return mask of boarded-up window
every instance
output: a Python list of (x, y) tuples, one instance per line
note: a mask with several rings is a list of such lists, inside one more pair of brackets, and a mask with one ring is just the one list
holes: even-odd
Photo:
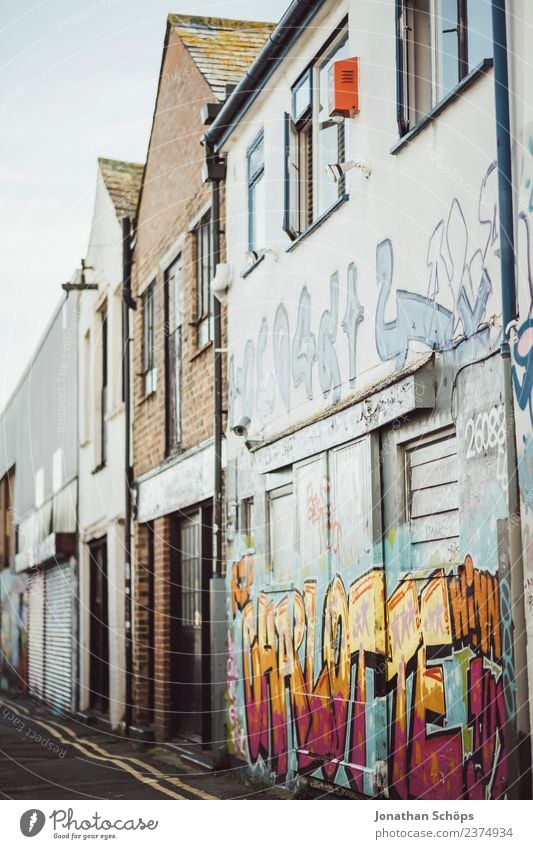
[(293, 579), (294, 545), (294, 507), (292, 487), (288, 485), (274, 490), (269, 493), (269, 519), (270, 541), (270, 553), (273, 581), (285, 583)]
[(327, 468), (325, 454), (294, 467), (294, 477), (297, 496), (297, 528), (298, 548), (303, 567), (313, 564), (318, 566), (320, 558), (327, 553), (329, 544), (328, 533), (329, 479), (327, 475)]
[(408, 502), (408, 514), (410, 522), (411, 544), (411, 567), (414, 572), (457, 564), (459, 555), (459, 510), (457, 445), (455, 435), (447, 434), (430, 442), (418, 443), (407, 449)]
[(331, 501), (330, 508), (330, 546), (332, 553), (338, 555), (340, 563), (345, 567), (359, 566), (361, 571), (366, 560), (367, 569), (372, 563), (372, 549), (373, 541), (372, 518), (371, 456), (369, 438), (334, 450), (330, 454)]

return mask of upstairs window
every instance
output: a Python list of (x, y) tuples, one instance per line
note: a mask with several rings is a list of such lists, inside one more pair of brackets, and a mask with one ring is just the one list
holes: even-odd
[(166, 346), (165, 354), (166, 364), (166, 414), (167, 452), (172, 452), (179, 446), (181, 435), (181, 363), (182, 329), (183, 261), (181, 253), (165, 272), (165, 291), (167, 322), (167, 332), (165, 336)]
[(328, 98), (328, 77), (330, 68), (333, 63), (348, 56), (348, 33), (346, 27), (342, 27), (293, 86), (291, 92), (291, 112), (285, 114), (285, 203), (284, 228), (292, 240), (297, 238), (303, 231), (332, 207), (345, 192), (345, 179), (334, 182), (328, 169), (328, 165), (345, 161), (346, 146), (345, 119), (329, 117)]
[(212, 339), (213, 332), (212, 321), (212, 302), (211, 283), (213, 275), (211, 235), (211, 215), (210, 210), (200, 221), (194, 232), (195, 240), (196, 268), (196, 303), (197, 345), (200, 350)]
[(106, 461), (107, 449), (107, 419), (109, 395), (108, 388), (108, 315), (107, 305), (102, 308), (100, 313), (101, 355), (100, 400), (99, 398), (100, 438), (99, 450), (100, 449), (99, 465), (104, 465)]
[(144, 393), (146, 397), (156, 390), (157, 380), (157, 373), (155, 351), (155, 281), (145, 291), (142, 297), (143, 315), (143, 371)]
[(264, 173), (264, 135), (262, 131), (248, 149), (247, 156), (248, 200), (248, 250), (258, 252), (266, 247), (266, 235), (265, 231), (266, 219), (266, 195)]
[(484, 60), (493, 56), (491, 5), (490, 0), (397, 0), (397, 28), (399, 43), (398, 55), (399, 115), (400, 132), (404, 134), (447, 95)]

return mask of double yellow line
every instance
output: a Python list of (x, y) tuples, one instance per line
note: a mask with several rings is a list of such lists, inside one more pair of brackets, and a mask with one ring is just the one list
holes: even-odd
[[(139, 781), (155, 788), (168, 797), (179, 800), (185, 800), (189, 798), (164, 786), (159, 782), (164, 782), (187, 792), (198, 798), (206, 800), (214, 800), (218, 798), (171, 776), (167, 776), (149, 764), (137, 758), (127, 757), (116, 758), (104, 748), (95, 743), (79, 737), (72, 730), (57, 722), (52, 720), (45, 722), (32, 716), (27, 708), (14, 704), (2, 697), (0, 703), (6, 706), (15, 713), (24, 716), (56, 738), (64, 745), (72, 746), (90, 759), (111, 763), (131, 775)], [(147, 775), (134, 768), (132, 764), (142, 768)], [(63, 734), (67, 734), (70, 739), (65, 738)]]

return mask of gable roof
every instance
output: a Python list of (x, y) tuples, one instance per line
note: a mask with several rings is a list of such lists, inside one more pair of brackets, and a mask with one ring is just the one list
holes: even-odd
[(203, 140), (207, 145), (219, 151), (251, 105), (264, 89), (267, 82), (283, 61), (290, 49), (309, 25), (325, 3), (325, 0), (293, 0), (280, 19), (274, 30), (256, 56), (252, 65), (248, 68), (235, 89), (225, 102), (212, 123), (205, 132)]
[(119, 219), (126, 217), (134, 217), (137, 209), (144, 168), (143, 164), (127, 162), (99, 157), (98, 163), (101, 174), (114, 206)]
[(177, 33), (218, 100), (223, 101), (226, 97), (226, 85), (235, 86), (241, 79), (247, 69), (252, 63), (275, 27), (275, 23), (236, 20), (223, 18), (170, 14), (167, 22)]

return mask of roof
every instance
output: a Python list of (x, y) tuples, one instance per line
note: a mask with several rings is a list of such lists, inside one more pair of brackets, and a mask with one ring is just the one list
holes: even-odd
[(260, 50), (232, 93), (222, 106), (210, 127), (206, 130), (203, 140), (209, 147), (220, 150), (237, 125), (255, 100), (265, 88), (267, 82), (284, 60), (288, 52), (302, 34), (304, 33), (324, 4), (326, 0), (293, 0)]
[(105, 184), (115, 208), (118, 218), (134, 217), (136, 212), (143, 175), (144, 165), (142, 164), (103, 158), (98, 158), (98, 164)]
[(168, 24), (173, 27), (190, 53), (192, 58), (218, 100), (222, 101), (226, 100), (226, 85), (235, 86), (252, 63), (275, 27), (275, 23), (237, 20), (211, 17), (169, 14)]

